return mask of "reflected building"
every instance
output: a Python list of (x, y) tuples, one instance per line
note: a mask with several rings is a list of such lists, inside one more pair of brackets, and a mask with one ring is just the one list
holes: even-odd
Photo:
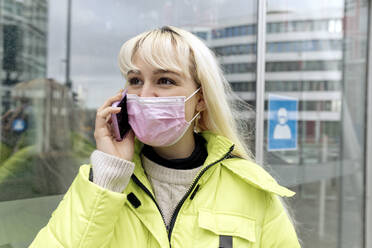
[[(311, 12), (307, 14), (292, 12), (282, 12), (276, 11), (267, 13), (266, 35), (265, 111), (269, 103), (267, 93), (274, 93), (297, 98), (299, 102), (299, 132), (301, 132), (301, 142), (315, 146), (320, 145), (324, 136), (332, 144), (339, 144), (340, 140), (342, 81), (343, 45), (343, 28), (342, 23), (343, 13), (342, 9), (327, 10), (327, 14)], [(227, 79), (236, 93), (243, 99), (253, 106), (255, 105), (256, 77), (256, 52), (257, 48), (256, 39), (257, 30), (256, 19), (251, 22), (235, 20), (222, 26), (207, 30), (199, 28), (190, 30), (205, 41), (208, 46), (215, 52), (221, 64)], [(307, 152), (313, 153), (300, 162), (297, 157), (293, 162), (298, 163), (307, 163), (318, 162), (319, 154), (308, 147)], [(339, 157), (339, 146), (330, 148), (329, 154), (335, 158)], [(255, 118), (251, 113), (246, 113), (247, 118)], [(267, 121), (267, 112), (264, 119)], [(290, 157), (286, 154), (286, 159)]]
[(11, 88), (20, 81), (28, 81), (37, 78), (45, 78), (47, 71), (47, 35), (48, 13), (48, 0), (0, 0), (0, 31), (1, 35), (0, 44), (0, 74), (1, 88), (0, 93), (1, 105), (1, 114), (9, 109), (11, 105)]
[[(66, 86), (57, 82), (52, 79), (35, 79), (30, 81), (19, 83), (12, 89), (12, 101), (19, 113), (22, 113), (27, 116), (28, 125), (27, 129), (31, 131), (30, 134), (37, 153), (45, 154), (66, 149), (71, 146), (70, 138), (68, 134), (73, 130), (73, 120), (72, 116), (73, 110), (73, 103), (70, 91)], [(4, 131), (3, 135), (9, 134), (15, 136), (12, 132)]]
[(0, 201), (10, 200), (65, 193), (69, 184), (65, 183), (66, 178), (72, 179), (76, 174), (80, 164), (84, 161), (95, 148), (82, 130), (81, 123), (92, 122), (84, 110), (75, 105), (71, 91), (67, 86), (52, 79), (35, 79), (29, 81), (17, 83), (12, 89), (11, 98), (12, 105), (11, 109), (3, 114), (2, 118), (0, 150), (0, 155), (2, 159), (0, 163)]

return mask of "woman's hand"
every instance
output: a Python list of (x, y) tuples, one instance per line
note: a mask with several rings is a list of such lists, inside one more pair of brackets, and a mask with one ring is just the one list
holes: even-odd
[(113, 130), (111, 124), (111, 114), (115, 114), (120, 112), (120, 108), (111, 106), (115, 101), (119, 101), (121, 98), (123, 89), (122, 88), (118, 94), (106, 100), (104, 104), (99, 108), (97, 110), (96, 116), (94, 136), (96, 143), (97, 149), (108, 154), (130, 161), (132, 160), (134, 152), (134, 133), (131, 129), (122, 141), (116, 141)]

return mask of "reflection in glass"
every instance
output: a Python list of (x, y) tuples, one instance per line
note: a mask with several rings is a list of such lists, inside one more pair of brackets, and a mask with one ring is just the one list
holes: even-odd
[[(95, 147), (93, 134), (96, 110), (109, 97), (125, 85), (118, 69), (117, 58), (120, 47), (125, 40), (146, 30), (165, 25), (179, 26), (192, 32), (202, 39), (208, 46), (215, 50), (220, 59), (231, 71), (228, 75), (234, 83), (234, 74), (248, 73), (249, 77), (238, 77), (236, 82), (243, 85), (244, 92), (254, 87), (255, 67), (256, 1), (137, 1), (133, 2), (114, 0), (102, 1), (72, 1), (72, 22), (71, 69), (72, 89), (65, 85), (66, 47), (66, 31), (67, 1), (29, 0), (0, 0), (0, 30), (3, 35), (0, 44), (1, 114), (2, 112), (0, 155), (0, 214), (2, 223), (9, 227), (4, 232), (0, 232), (0, 247), (26, 247), (40, 229), (48, 220), (52, 211), (70, 185), (80, 165), (89, 162), (89, 156)], [(240, 45), (228, 44), (227, 38), (240, 39)], [(251, 56), (247, 61), (244, 57), (245, 53)], [(225, 61), (229, 57), (232, 62)]]
[[(368, 2), (355, 0), (341, 1), (303, 1), (299, 4), (293, 1), (268, 1), (266, 32), (266, 79), (265, 88), (266, 92), (298, 99), (299, 106), (298, 119), (298, 146), (296, 150), (290, 150), (283, 147), (281, 151), (267, 151), (266, 160), (274, 169), (284, 184), (295, 187), (297, 194), (290, 204), (295, 213), (299, 231), (305, 247), (362, 247), (364, 221), (362, 208), (363, 196), (363, 150), (365, 98), (363, 92), (366, 86), (366, 61), (365, 54), (367, 35), (367, 12)], [(265, 108), (269, 114), (268, 103)], [(266, 143), (264, 150), (268, 149)]]
[[(75, 176), (80, 165), (89, 161), (89, 155), (95, 147), (93, 135), (96, 108), (125, 85), (117, 67), (117, 57), (121, 44), (130, 37), (146, 30), (165, 25), (173, 25), (185, 28), (197, 35), (214, 51), (231, 86), (238, 95), (251, 105), (255, 105), (256, 77), (257, 1), (122, 1), (116, 0), (98, 1), (82, 0), (73, 2), (71, 75), (74, 87), (70, 90), (65, 84), (64, 72), (65, 65), (66, 1), (28, 0), (0, 0), (0, 78), (1, 82), (0, 99), (1, 124), (0, 163), (0, 218), (9, 228), (0, 233), (0, 246), (25, 247), (45, 223)], [(298, 98), (298, 150), (267, 151), (267, 145), (261, 149), (266, 150), (265, 161), (272, 167), (282, 185), (293, 187), (298, 194), (290, 203), (298, 223), (299, 235), (306, 247), (362, 247), (363, 229), (363, 168), (365, 124), (365, 107), (368, 1), (360, 0), (311, 1), (267, 0), (266, 35), (265, 92)], [(242, 116), (254, 128), (254, 114), (243, 109)], [(264, 115), (267, 119), (269, 103), (266, 99)], [(254, 139), (246, 141), (254, 147)], [(33, 225), (25, 227), (25, 222)]]

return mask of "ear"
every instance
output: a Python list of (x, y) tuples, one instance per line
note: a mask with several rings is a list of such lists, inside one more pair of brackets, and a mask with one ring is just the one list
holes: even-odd
[(205, 110), (206, 108), (206, 104), (204, 100), (204, 97), (201, 89), (198, 95), (197, 93), (198, 97), (198, 102), (196, 106), (196, 110), (199, 112), (201, 112)]

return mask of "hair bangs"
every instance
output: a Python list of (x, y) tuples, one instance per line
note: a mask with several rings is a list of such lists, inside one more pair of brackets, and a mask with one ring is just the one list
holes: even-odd
[(119, 61), (120, 69), (124, 77), (127, 78), (128, 71), (135, 70), (139, 70), (134, 63), (134, 59), (138, 56), (141, 60), (155, 68), (160, 70), (177, 72), (186, 75), (191, 75), (189, 70), (190, 66), (189, 62), (190, 54), (190, 49), (186, 42), (183, 41), (181, 37), (177, 33), (167, 32), (160, 30), (153, 30), (153, 31), (145, 33), (126, 42), (122, 47), (119, 56)]

